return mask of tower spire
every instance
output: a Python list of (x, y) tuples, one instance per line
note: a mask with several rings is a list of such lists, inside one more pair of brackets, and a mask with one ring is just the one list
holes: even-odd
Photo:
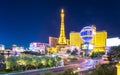
[(66, 41), (65, 31), (64, 22), (64, 9), (61, 9), (61, 25), (60, 30), (60, 34), (58, 42), (58, 44), (67, 44)]

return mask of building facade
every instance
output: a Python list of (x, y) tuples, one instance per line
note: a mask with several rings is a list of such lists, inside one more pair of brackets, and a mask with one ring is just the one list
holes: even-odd
[[(91, 51), (98, 52), (105, 52), (106, 45), (107, 33), (106, 31), (98, 31), (100, 32), (97, 31), (95, 35), (90, 42), (92, 44), (93, 44), (94, 49)], [(83, 44), (83, 40), (81, 39), (80, 34), (79, 32), (70, 32), (70, 46), (77, 46), (81, 48), (82, 44)]]
[[(58, 38), (54, 37), (51, 37), (50, 35), (49, 40), (49, 45), (52, 47), (56, 47), (58, 43)], [(70, 44), (70, 40), (68, 39), (66, 39), (66, 44), (69, 45)]]
[(5, 45), (1, 44), (0, 45), (0, 50), (5, 50)]
[(81, 48), (81, 45), (83, 42), (80, 36), (79, 32), (70, 32), (69, 37), (70, 35), (70, 46), (76, 46)]
[(45, 54), (47, 49), (49, 46), (49, 44), (37, 42), (34, 42), (30, 43), (30, 45), (29, 49), (32, 51), (37, 52), (41, 54)]
[(52, 47), (56, 47), (56, 46), (58, 43), (58, 38), (54, 37), (51, 37), (50, 35), (49, 40), (49, 45)]

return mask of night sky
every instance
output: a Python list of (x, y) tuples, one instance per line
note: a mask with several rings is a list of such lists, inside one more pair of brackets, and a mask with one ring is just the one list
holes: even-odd
[(93, 24), (97, 27), (97, 31), (106, 30), (108, 33), (108, 37), (120, 37), (120, 0), (0, 0), (0, 44), (4, 44), (7, 47), (11, 47), (12, 44), (16, 44), (19, 46), (21, 46), (28, 47), (30, 42), (37, 42), (48, 43), (48, 37), (51, 36), (57, 37), (59, 36), (60, 24), (60, 12), (61, 8), (64, 8), (65, 12), (65, 29), (67, 38), (69, 38), (69, 34), (71, 30), (72, 31), (80, 32), (81, 29), (85, 26), (91, 25)]

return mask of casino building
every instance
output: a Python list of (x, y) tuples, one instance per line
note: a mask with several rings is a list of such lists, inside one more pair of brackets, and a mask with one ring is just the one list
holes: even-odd
[[(96, 33), (90, 42), (93, 46), (90, 46), (90, 47), (92, 50), (90, 51), (94, 52), (92, 51), (97, 52), (105, 52), (106, 44), (107, 36), (107, 32), (105, 31), (96, 31)], [(85, 49), (87, 48), (84, 48), (88, 46), (82, 45), (84, 43), (81, 37), (80, 36), (80, 32), (70, 32), (70, 46), (75, 46), (79, 47), (84, 50)], [(94, 49), (92, 49), (92, 48), (93, 48)]]
[[(58, 47), (63, 46), (65, 47), (69, 45), (70, 46), (75, 46), (81, 48), (82, 50), (86, 49), (87, 46), (82, 44), (84, 44), (84, 42), (81, 37), (80, 34), (80, 32), (70, 32), (69, 37), (71, 39), (66, 39), (65, 33), (64, 18), (64, 11), (62, 8), (61, 12), (60, 16), (61, 15), (60, 33), (60, 36), (58, 37), (54, 37), (50, 36), (49, 39), (49, 45), (52, 47), (54, 47), (54, 50), (58, 50), (57, 47), (60, 46)], [(95, 29), (96, 34), (95, 32), (95, 34), (90, 41), (90, 44), (89, 49), (91, 49), (91, 53), (94, 52), (105, 52), (106, 45), (107, 33), (106, 31), (96, 31), (96, 27), (94, 27)]]

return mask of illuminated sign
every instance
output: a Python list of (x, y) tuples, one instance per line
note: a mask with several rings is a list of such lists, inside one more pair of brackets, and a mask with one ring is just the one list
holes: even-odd
[(88, 49), (91, 50), (95, 47), (94, 46), (93, 44), (89, 44)]
[(88, 44), (83, 44), (82, 47), (83, 51), (84, 50), (88, 49)]
[(94, 46), (93, 44), (82, 44), (82, 50), (91, 50), (95, 47)]
[(84, 27), (80, 32), (80, 35), (83, 41), (85, 42), (89, 42), (95, 34), (96, 30), (97, 29), (93, 26), (88, 26)]
[(119, 46), (120, 44), (120, 40), (117, 36), (116, 38), (108, 38), (106, 42), (106, 46), (108, 47), (113, 46)]

